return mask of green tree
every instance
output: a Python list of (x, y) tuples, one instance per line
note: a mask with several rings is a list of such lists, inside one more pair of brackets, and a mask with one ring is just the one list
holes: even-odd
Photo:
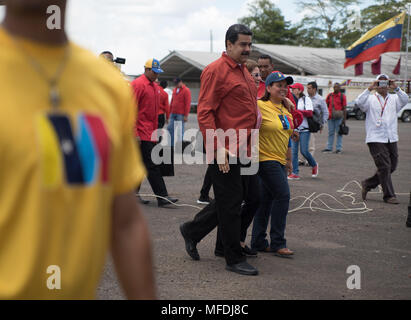
[(361, 1), (353, 0), (304, 0), (300, 2), (299, 7), (301, 11), (306, 13), (302, 21), (297, 25), (298, 33), (298, 40), (301, 45), (308, 45), (318, 47), (328, 47), (332, 48), (339, 47), (340, 34), (339, 30), (342, 22), (347, 20), (347, 18), (350, 13), (349, 6), (354, 4), (358, 5)]
[[(361, 20), (362, 30), (360, 31), (357, 30), (353, 31), (347, 31), (346, 26), (346, 20), (344, 20), (342, 25), (337, 32), (341, 47), (346, 48), (350, 46), (356, 41), (364, 34), (373, 28), (399, 14), (405, 10), (405, 6), (408, 1), (404, 0), (376, 0), (377, 3), (367, 7), (361, 10)], [(407, 33), (403, 32), (403, 48), (405, 51), (406, 43), (406, 34)], [(405, 23), (404, 30), (406, 30), (407, 26)]]
[(276, 44), (296, 44), (296, 29), (291, 27), (291, 23), (285, 19), (280, 10), (276, 7), (274, 3), (269, 0), (257, 0), (249, 5), (250, 14), (247, 16), (239, 19), (239, 23), (247, 25), (254, 32), (253, 41), (257, 43)]

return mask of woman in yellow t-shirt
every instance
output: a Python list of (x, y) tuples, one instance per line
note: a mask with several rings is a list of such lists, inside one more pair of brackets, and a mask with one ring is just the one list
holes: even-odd
[[(259, 144), (259, 176), (262, 194), (260, 206), (254, 218), (251, 247), (259, 251), (273, 252), (277, 256), (290, 258), (294, 253), (286, 247), (285, 233), (286, 221), (289, 206), (290, 194), (287, 177), (292, 170), (290, 139), (294, 130), (292, 114), (289, 111), (293, 106), (292, 102), (286, 98), (288, 86), (294, 82), (292, 77), (287, 77), (280, 72), (275, 71), (267, 77), (265, 96), (257, 102), (263, 117), (260, 131)], [(270, 216), (271, 217), (270, 244), (266, 238), (266, 232)]]

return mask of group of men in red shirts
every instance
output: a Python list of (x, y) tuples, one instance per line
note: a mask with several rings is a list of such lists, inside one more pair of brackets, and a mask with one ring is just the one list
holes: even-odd
[[(168, 93), (164, 90), (167, 86), (167, 82), (158, 83), (158, 77), (163, 71), (160, 66), (160, 62), (155, 59), (151, 59), (146, 62), (144, 74), (131, 83), (136, 99), (136, 106), (138, 106), (138, 115), (135, 130), (135, 135), (140, 145), (143, 161), (147, 170), (147, 178), (156, 197), (159, 207), (163, 207), (177, 202), (179, 200), (169, 196), (162, 174), (160, 165), (154, 163), (151, 155), (153, 149), (158, 142), (157, 130), (163, 128), (164, 124), (169, 120), (174, 125), (174, 120), (180, 120), (187, 122), (191, 104), (191, 94), (189, 89), (183, 83), (181, 79), (177, 78), (174, 82), (176, 86), (173, 93), (170, 105)], [(149, 202), (139, 199), (144, 205)]]

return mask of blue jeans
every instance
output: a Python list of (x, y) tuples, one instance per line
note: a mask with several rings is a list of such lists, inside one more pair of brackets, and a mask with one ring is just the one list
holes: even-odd
[[(288, 213), (290, 198), (290, 192), (285, 167), (278, 162), (274, 161), (268, 161), (264, 162), (260, 162), (260, 166), (258, 175), (260, 183), (261, 202), (254, 218), (251, 245), (253, 249), (259, 250), (263, 250), (270, 246), (271, 251), (277, 251), (286, 247), (285, 231), (286, 225), (286, 218)], [(266, 240), (268, 221), (271, 216), (270, 243)]]
[(300, 140), (297, 142), (292, 141), (292, 156), (293, 170), (293, 174), (298, 175), (299, 173), (299, 162), (298, 157), (299, 145), (300, 147), (301, 153), (308, 162), (311, 167), (315, 167), (317, 164), (315, 160), (309, 151), (309, 145), (311, 133), (307, 131), (302, 131), (304, 132), (300, 132)]
[(340, 127), (343, 121), (343, 119), (338, 119), (340, 120), (328, 120), (328, 133), (329, 131), (327, 149), (332, 151), (333, 150), (334, 140), (335, 135), (337, 135), (336, 150), (338, 151), (342, 151), (342, 142), (343, 136), (338, 134), (339, 130)]
[(182, 128), (180, 136), (178, 137), (176, 142), (181, 141), (183, 141), (184, 130), (185, 124), (184, 119), (184, 115), (180, 114), (173, 114), (173, 112), (170, 116), (169, 120), (168, 131), (171, 136), (171, 146), (175, 146), (174, 138), (175, 126), (177, 129), (180, 124), (177, 122), (180, 122), (182, 126), (181, 128)]

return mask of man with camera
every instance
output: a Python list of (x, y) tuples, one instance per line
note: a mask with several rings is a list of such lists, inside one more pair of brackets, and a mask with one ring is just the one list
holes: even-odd
[[(389, 79), (388, 75), (380, 74), (368, 89), (363, 92), (355, 101), (362, 111), (366, 113), (366, 141), (377, 168), (377, 173), (373, 176), (367, 179), (362, 182), (362, 199), (366, 200), (367, 193), (381, 184), (384, 195), (384, 202), (391, 204), (399, 204), (395, 194), (391, 178), (391, 174), (396, 170), (398, 163), (398, 152), (397, 143), (399, 139), (398, 134), (398, 124), (397, 113), (408, 103), (408, 95), (400, 89), (394, 81)], [(396, 94), (389, 94), (389, 90), (393, 90)], [(374, 90), (378, 91), (374, 94), (370, 94)]]

